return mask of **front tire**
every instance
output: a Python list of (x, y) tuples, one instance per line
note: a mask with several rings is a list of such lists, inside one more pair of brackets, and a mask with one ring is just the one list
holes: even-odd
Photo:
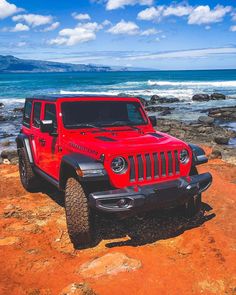
[[(199, 194), (192, 197), (191, 198), (186, 204), (185, 202), (184, 209), (184, 216), (188, 218), (192, 218), (193, 217), (199, 213), (202, 207), (202, 198), (201, 194)], [(196, 167), (192, 167), (190, 172), (190, 176), (197, 175), (198, 175), (198, 172)]]
[(67, 224), (68, 232), (70, 238), (75, 248), (87, 245), (91, 242), (92, 238), (91, 239), (92, 231), (91, 212), (90, 212), (86, 195), (83, 188), (76, 178), (71, 177), (66, 181), (65, 198), (65, 207)]
[(34, 192), (38, 189), (40, 184), (40, 180), (39, 176), (37, 176), (33, 170), (28, 158), (28, 157), (24, 148), (20, 148), (19, 151), (19, 170), (21, 182), (24, 188), (29, 192)]

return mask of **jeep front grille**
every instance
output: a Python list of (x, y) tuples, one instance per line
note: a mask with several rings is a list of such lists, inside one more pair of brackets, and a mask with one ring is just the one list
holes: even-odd
[(128, 158), (129, 162), (130, 170), (129, 169), (130, 182), (138, 182), (154, 180), (160, 178), (165, 178), (177, 175), (179, 175), (180, 171), (180, 167), (178, 153), (177, 149), (172, 151), (138, 154), (134, 156), (129, 156)]

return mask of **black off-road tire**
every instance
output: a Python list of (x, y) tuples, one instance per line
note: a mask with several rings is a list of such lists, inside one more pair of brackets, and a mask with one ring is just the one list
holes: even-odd
[(68, 232), (70, 238), (75, 248), (83, 247), (91, 243), (92, 239), (92, 220), (87, 198), (83, 188), (76, 178), (72, 177), (69, 177), (66, 183), (65, 198), (65, 207), (67, 224)]
[(20, 148), (18, 153), (19, 157), (19, 170), (21, 182), (24, 188), (29, 192), (34, 192), (38, 190), (41, 182), (41, 180), (39, 176), (35, 174), (29, 161), (28, 157), (24, 148)]
[[(184, 206), (184, 216), (187, 218), (191, 218), (198, 214), (200, 211), (202, 207), (202, 198), (201, 194), (199, 194), (197, 195), (192, 197)], [(190, 172), (190, 176), (197, 175), (198, 175), (198, 172), (196, 167), (192, 167)]]

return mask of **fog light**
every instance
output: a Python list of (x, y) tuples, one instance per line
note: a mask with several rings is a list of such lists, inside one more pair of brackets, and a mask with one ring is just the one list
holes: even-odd
[(124, 198), (120, 199), (117, 203), (119, 207), (125, 207), (128, 203), (129, 202), (125, 199)]

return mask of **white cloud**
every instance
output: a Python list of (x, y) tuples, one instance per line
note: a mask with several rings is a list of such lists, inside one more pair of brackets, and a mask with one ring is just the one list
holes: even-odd
[(208, 25), (206, 26), (205, 27), (206, 30), (210, 30), (211, 28), (212, 27)]
[(102, 24), (103, 26), (107, 26), (112, 25), (111, 21), (107, 20), (104, 20)]
[(15, 4), (12, 4), (8, 2), (5, 0), (0, 0), (0, 19), (3, 19), (8, 17), (23, 10), (22, 8), (18, 8)]
[(137, 17), (138, 19), (142, 20), (151, 21), (155, 21), (159, 22), (161, 20), (163, 12), (165, 8), (164, 6), (159, 6), (157, 7), (151, 7), (144, 10), (140, 12), (139, 13)]
[(236, 12), (234, 12), (230, 15), (232, 16), (232, 21), (236, 21)]
[(193, 7), (189, 5), (185, 5), (179, 4), (181, 5), (174, 5), (166, 6), (162, 5), (148, 8), (138, 13), (137, 18), (141, 20), (159, 22), (165, 17), (172, 16), (181, 17), (188, 16), (188, 24), (199, 24), (197, 25), (206, 24), (220, 22), (223, 20), (224, 16), (232, 10), (232, 6), (227, 6), (217, 5), (213, 10), (207, 5), (203, 6), (199, 6)]
[(130, 5), (137, 5), (135, 4), (144, 5), (148, 5), (148, 6), (153, 4), (153, 0), (108, 0), (106, 5), (106, 9), (108, 10), (112, 10), (125, 7), (125, 6)]
[(185, 16), (190, 14), (193, 8), (191, 6), (187, 5), (177, 5), (175, 6), (170, 6), (166, 8), (163, 12), (163, 16), (168, 16), (172, 15), (180, 17)]
[(125, 57), (120, 59), (131, 60), (144, 60), (151, 59), (149, 60), (162, 59), (183, 58), (194, 58), (207, 57), (211, 55), (217, 55), (232, 54), (236, 54), (236, 48), (234, 47), (224, 47), (220, 48), (216, 48), (196, 49), (192, 50), (174, 51), (166, 52), (154, 53), (131, 56)]
[(107, 32), (111, 33), (112, 34), (118, 35), (119, 34), (131, 35), (135, 35), (139, 34), (139, 27), (134, 22), (121, 20), (120, 22), (110, 28)]
[(230, 6), (226, 6), (218, 5), (213, 9), (211, 10), (209, 6), (207, 5), (203, 6), (199, 6), (194, 9), (189, 16), (188, 23), (189, 24), (197, 24), (197, 25), (213, 23), (221, 22), (225, 15), (230, 12), (232, 8)]
[(60, 45), (73, 46), (77, 44), (86, 42), (91, 41), (96, 39), (96, 32), (100, 30), (102, 26), (96, 23), (88, 22), (90, 23), (81, 23), (77, 25), (78, 26), (72, 29), (68, 28), (67, 28), (60, 31), (58, 37), (49, 41), (48, 43), (52, 45)]
[(60, 22), (55, 22), (53, 23), (49, 26), (42, 30), (40, 31), (44, 32), (47, 32), (52, 31), (56, 29), (60, 26)]
[(86, 20), (90, 20), (92, 18), (89, 16), (90, 15), (86, 13), (84, 14), (81, 13), (79, 14), (75, 12), (73, 13), (72, 14), (73, 18), (80, 21)]
[(230, 27), (230, 31), (235, 32), (236, 32), (236, 25)]
[(140, 35), (143, 36), (148, 36), (157, 34), (161, 32), (162, 31), (159, 31), (154, 28), (152, 28), (142, 31)]
[(44, 25), (46, 25), (52, 23), (53, 19), (54, 18), (50, 15), (44, 16), (45, 15), (29, 14), (25, 14), (21, 15), (13, 16), (13, 21), (24, 21), (29, 25), (33, 27)]
[(14, 28), (10, 29), (11, 32), (16, 32), (29, 31), (30, 29), (28, 26), (21, 23), (17, 23)]

